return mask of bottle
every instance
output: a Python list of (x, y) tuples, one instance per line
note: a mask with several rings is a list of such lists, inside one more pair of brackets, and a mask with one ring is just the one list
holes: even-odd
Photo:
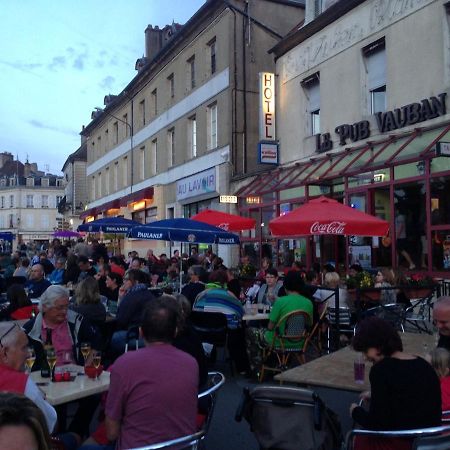
[(49, 378), (50, 376), (50, 368), (46, 355), (47, 349), (48, 349), (53, 347), (52, 340), (52, 331), (49, 327), (46, 330), (46, 340), (44, 346), (44, 356), (41, 367), (41, 376), (44, 378)]
[(244, 308), (246, 313), (249, 314), (251, 313), (252, 309), (252, 307), (251, 302), (249, 298), (248, 297), (245, 303), (245, 308)]

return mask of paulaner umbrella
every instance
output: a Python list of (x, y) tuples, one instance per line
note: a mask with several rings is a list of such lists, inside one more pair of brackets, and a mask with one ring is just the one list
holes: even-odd
[(99, 232), (121, 234), (127, 234), (132, 227), (142, 225), (138, 222), (120, 217), (108, 217), (85, 223), (81, 225), (77, 228), (78, 231), (87, 232)]
[(387, 235), (389, 228), (389, 223), (383, 220), (345, 205), (335, 200), (323, 196), (308, 202), (296, 209), (282, 216), (275, 218), (269, 222), (269, 227), (273, 236), (294, 236), (317, 235), (347, 235), (370, 236), (383, 236)]
[(214, 210), (207, 209), (192, 217), (191, 219), (212, 225), (223, 229), (227, 231), (238, 231), (247, 230), (255, 228), (256, 221), (251, 218), (242, 217), (237, 215), (226, 213)]
[(62, 238), (79, 237), (81, 236), (80, 233), (74, 231), (68, 230), (61, 230), (54, 232), (53, 235), (56, 238)]

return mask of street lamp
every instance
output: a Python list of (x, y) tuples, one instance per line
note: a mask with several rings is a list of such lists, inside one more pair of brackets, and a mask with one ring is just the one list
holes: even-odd
[(134, 192), (133, 191), (134, 175), (134, 162), (133, 141), (133, 130), (132, 125), (122, 119), (119, 118), (113, 114), (99, 107), (95, 107), (95, 110), (100, 113), (103, 113), (110, 116), (120, 122), (126, 125), (128, 128), (130, 136), (130, 142), (131, 164), (131, 180), (130, 193)]

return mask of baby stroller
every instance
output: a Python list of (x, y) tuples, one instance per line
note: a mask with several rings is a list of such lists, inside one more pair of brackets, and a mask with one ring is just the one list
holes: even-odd
[(247, 420), (262, 450), (332, 450), (340, 448), (343, 440), (339, 421), (335, 413), (327, 408), (322, 401), (313, 391), (295, 387), (273, 386), (260, 386), (251, 390), (244, 388), (243, 397), (236, 413), (235, 420), (240, 422), (243, 417)]

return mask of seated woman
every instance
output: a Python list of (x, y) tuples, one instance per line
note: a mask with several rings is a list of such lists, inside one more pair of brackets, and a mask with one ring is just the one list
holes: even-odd
[[(354, 421), (364, 428), (371, 430), (401, 430), (439, 426), (441, 422), (441, 399), (439, 379), (432, 367), (422, 358), (403, 352), (403, 345), (400, 337), (396, 330), (385, 320), (375, 317), (370, 317), (360, 322), (353, 340), (353, 349), (364, 353), (366, 359), (373, 363), (369, 376), (371, 388), (371, 392), (362, 394), (363, 398), (370, 399), (370, 406), (368, 411), (354, 403), (350, 406), (350, 413)], [(394, 449), (399, 450), (411, 448), (412, 439), (368, 437), (364, 439), (356, 439), (354, 448), (367, 450), (378, 449)]]
[(272, 268), (272, 261), (267, 257), (263, 257), (261, 261), (261, 268), (256, 275), (256, 278), (262, 282), (264, 283), (267, 272), (268, 269)]
[(9, 302), (9, 306), (6, 308), (0, 311), (0, 320), (16, 320), (29, 319), (33, 314), (36, 310), (31, 301), (28, 297), (24, 289), (23, 285), (17, 284), (13, 284), (8, 288), (7, 293), (7, 299)]
[(258, 292), (257, 296), (256, 303), (260, 303), (270, 305), (272, 306), (274, 304), (278, 297), (284, 296), (286, 295), (286, 291), (283, 285), (283, 281), (279, 279), (277, 270), (273, 268), (267, 268), (265, 278), (266, 283), (261, 286)]
[(107, 298), (112, 301), (117, 302), (118, 300), (120, 286), (121, 286), (123, 282), (123, 277), (118, 274), (114, 272), (111, 272), (107, 274), (106, 279), (106, 289), (107, 287), (106, 296)]
[(97, 281), (92, 277), (87, 277), (77, 284), (75, 291), (75, 305), (70, 306), (72, 309), (85, 317), (93, 324), (100, 324), (105, 322), (106, 318), (106, 310), (101, 301), (101, 298)]
[[(442, 411), (450, 411), (450, 378), (449, 374), (450, 370), (450, 353), (444, 348), (437, 347), (433, 350), (427, 358), (436, 372), (440, 380), (441, 390), (442, 408), (441, 406)], [(445, 418), (448, 419), (448, 413)]]
[[(340, 275), (334, 271), (325, 273), (324, 280), (324, 287), (331, 289), (335, 289), (339, 288), (339, 308), (349, 308), (347, 290), (344, 288), (340, 287)], [(328, 300), (328, 308), (336, 308), (336, 302), (335, 295), (333, 291), (319, 288), (314, 294), (314, 298), (316, 302), (321, 303)]]
[[(392, 270), (388, 268), (384, 268), (380, 270), (379, 269), (375, 277), (375, 281), (374, 288), (388, 288), (392, 287), (395, 283), (395, 276)], [(396, 289), (382, 289), (381, 294), (380, 301), (382, 305), (396, 303)]]
[[(281, 318), (291, 312), (299, 310), (306, 312), (310, 318), (310, 324), (312, 324), (313, 314), (313, 306), (311, 301), (300, 294), (304, 288), (304, 283), (300, 273), (295, 271), (291, 271), (285, 276), (284, 285), (287, 295), (279, 298), (275, 303), (271, 311), (269, 318), (269, 323), (267, 329), (255, 328), (247, 328), (246, 336), (247, 344), (247, 352), (249, 357), (250, 369), (255, 376), (262, 363), (262, 348), (271, 344), (274, 338), (275, 328)], [(302, 348), (303, 342), (296, 342), (295, 348)]]

